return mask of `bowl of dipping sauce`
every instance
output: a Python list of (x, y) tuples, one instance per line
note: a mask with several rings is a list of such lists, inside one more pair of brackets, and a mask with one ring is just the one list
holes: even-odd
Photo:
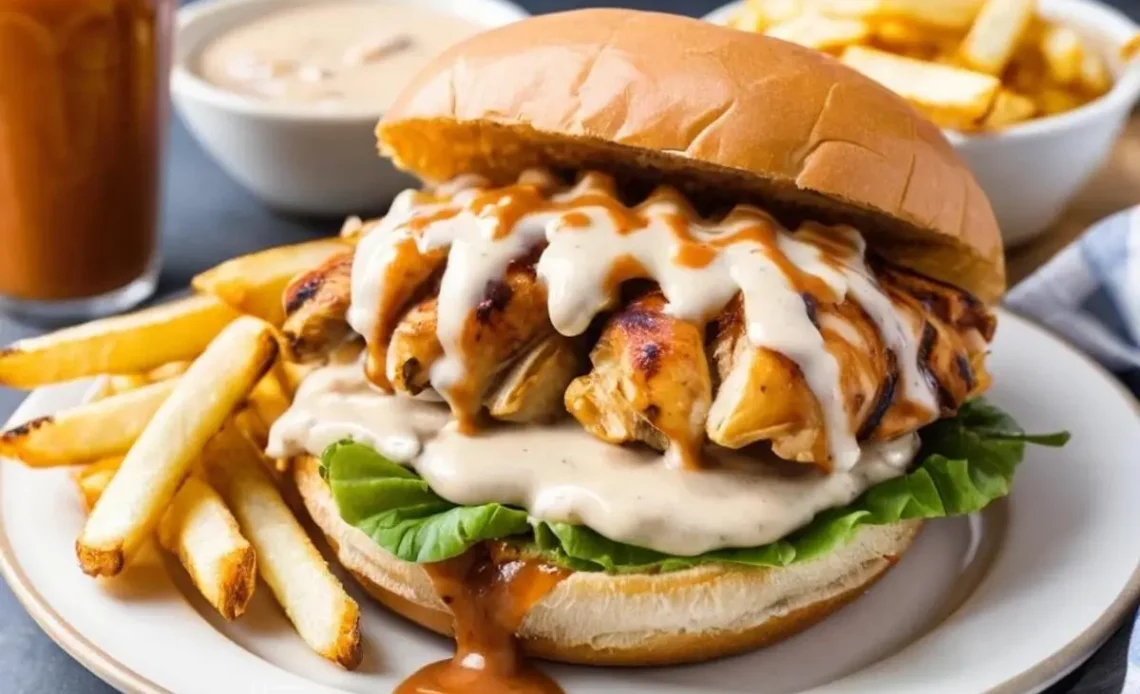
[(434, 57), (448, 47), (486, 29), (525, 18), (526, 12), (507, 0), (199, 0), (178, 11), (171, 86), (175, 107), (194, 136), (230, 176), (274, 209), (293, 213), (327, 215), (365, 214), (383, 209), (395, 193), (409, 185), (411, 180), (377, 155), (373, 128), (407, 81)]

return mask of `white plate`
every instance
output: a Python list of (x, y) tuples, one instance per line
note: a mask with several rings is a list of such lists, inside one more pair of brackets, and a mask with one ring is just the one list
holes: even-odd
[[(1140, 590), (1140, 543), (1136, 515), (1140, 475), (1140, 409), (1130, 395), (1098, 367), (1061, 342), (1019, 318), (1003, 312), (991, 362), (997, 383), (990, 396), (1033, 432), (1069, 428), (1074, 438), (1064, 450), (1032, 448), (1019, 472), (1012, 497), (974, 518), (930, 522), (911, 552), (868, 595), (815, 628), (769, 650), (698, 666), (635, 670), (545, 666), (570, 694), (626, 692), (709, 692), (933, 694), (1037, 692), (1075, 666), (1110, 634)], [(366, 652), (363, 667), (353, 674), (339, 671), (308, 651), (262, 588), (245, 619), (226, 625), (196, 596), (179, 571), (151, 551), (121, 579), (99, 583), (81, 575), (72, 548), (84, 518), (66, 470), (31, 471), (11, 461), (0, 461), (0, 569), (20, 600), (50, 636), (102, 678), (126, 692), (189, 694), (225, 692), (385, 692), (421, 665), (448, 656), (451, 645), (363, 600)], [(15, 416), (21, 420), (74, 404), (83, 397), (82, 384), (35, 392)]]

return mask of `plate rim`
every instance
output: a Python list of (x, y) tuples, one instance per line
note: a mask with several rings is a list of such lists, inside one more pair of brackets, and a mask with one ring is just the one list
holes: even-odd
[[(44, 599), (24, 572), (16, 556), (0, 512), (0, 573), (22, 607), (48, 637), (93, 674), (120, 691), (136, 694), (179, 694), (136, 672), (106, 652), (76, 629)], [(1140, 557), (1137, 566), (1119, 594), (1101, 615), (1088, 627), (1051, 655), (994, 687), (978, 694), (1029, 694), (1042, 691), (1076, 669), (1098, 649), (1124, 620), (1140, 597)], [(1006, 308), (995, 307), (999, 324), (1006, 321), (1018, 324), (1043, 339), (1055, 341), (1065, 351), (1088, 366), (1121, 395), (1124, 402), (1140, 419), (1140, 400), (1110, 371), (1051, 330)], [(4, 482), (0, 471), (0, 486)]]

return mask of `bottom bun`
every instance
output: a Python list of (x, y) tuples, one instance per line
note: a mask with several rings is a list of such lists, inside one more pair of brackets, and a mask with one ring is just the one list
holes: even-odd
[[(730, 565), (712, 565), (661, 574), (610, 575), (602, 573), (574, 572), (534, 606), (517, 632), (525, 653), (550, 660), (580, 664), (635, 666), (698, 662), (754, 649), (777, 642), (816, 623), (866, 591), (907, 550), (922, 524), (918, 520), (879, 526), (863, 526), (850, 542), (818, 559), (779, 568), (753, 568)], [(374, 598), (402, 616), (444, 635), (452, 634), (451, 613), (436, 594), (427, 574), (419, 565), (399, 560), (375, 544), (366, 534), (342, 521), (316, 459), (309, 457), (297, 459), (293, 478), (310, 514), (331, 543), (339, 560)]]

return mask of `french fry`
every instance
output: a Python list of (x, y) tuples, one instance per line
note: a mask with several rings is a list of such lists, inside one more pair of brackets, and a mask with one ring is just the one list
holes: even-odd
[(1140, 51), (1140, 31), (1129, 38), (1121, 47), (1119, 53), (1121, 60), (1126, 61), (1131, 61)]
[(272, 248), (227, 261), (194, 277), (192, 281), (193, 288), (200, 293), (213, 295), (240, 312), (258, 317), (279, 327), (285, 318), (281, 297), (288, 282), (297, 275), (318, 266), (334, 254), (352, 246), (344, 238), (327, 238), (299, 244)]
[(97, 576), (112, 576), (118, 574), (141, 541), (152, 532), (170, 500), (207, 441), (247, 396), (255, 384), (270, 367), (277, 354), (277, 342), (269, 325), (255, 318), (241, 317), (225, 328), (179, 380), (124, 459), (122, 466), (89, 517), (75, 546), (80, 564), (85, 573)]
[(266, 427), (271, 427), (277, 420), (291, 406), (291, 395), (286, 390), (280, 379), (278, 371), (275, 367), (269, 371), (258, 383), (249, 396), (249, 403)]
[(134, 444), (160, 407), (176, 387), (177, 381), (167, 381), (149, 385), (92, 402), (49, 416), (36, 419), (14, 428), (0, 435), (0, 455), (18, 459), (33, 467), (43, 467), (82, 464), (104, 457), (125, 455)]
[(986, 129), (998, 129), (1030, 119), (1036, 113), (1037, 107), (1033, 100), (1018, 93), (1003, 89), (998, 95), (990, 112), (986, 117), (983, 124)]
[(171, 379), (180, 376), (186, 372), (190, 366), (192, 362), (188, 361), (179, 361), (177, 362), (171, 362), (155, 368), (151, 370), (145, 375), (148, 381), (152, 383)]
[(804, 0), (748, 0), (737, 17), (731, 23), (734, 28), (756, 32), (762, 32), (773, 25), (794, 19), (804, 11)]
[(1053, 80), (1061, 84), (1069, 84), (1074, 82), (1080, 77), (1083, 58), (1083, 49), (1081, 40), (1077, 32), (1067, 27), (1056, 25), (1052, 25), (1045, 28), (1040, 39), (1040, 49), (1049, 73)]
[(237, 519), (242, 532), (250, 541), (257, 552), (259, 572), (304, 640), (319, 654), (347, 669), (355, 668), (360, 663), (361, 655), (358, 606), (345, 592), (263, 468), (262, 456), (244, 436), (231, 427), (226, 427), (210, 442), (204, 455), (205, 468), (211, 485), (218, 490)]
[(1072, 110), (1080, 106), (1082, 102), (1081, 97), (1065, 89), (1053, 87), (1047, 87), (1039, 92), (1035, 98), (1036, 106), (1040, 112), (1051, 115)]
[(246, 406), (234, 413), (232, 420), (239, 431), (264, 450), (268, 440), (269, 428), (252, 407)]
[(834, 16), (859, 18), (867, 20), (902, 20), (930, 27), (942, 29), (964, 30), (969, 27), (979, 13), (983, 0), (820, 0), (820, 11)]
[(29, 389), (53, 383), (101, 374), (131, 374), (143, 372), (170, 362), (194, 359), (224, 327), (238, 316), (234, 310), (213, 297), (198, 296), (157, 306), (131, 314), (95, 321), (42, 336), (19, 341), (0, 351), (0, 385)]
[(74, 472), (74, 478), (80, 493), (85, 509), (89, 512), (95, 505), (104, 490), (117, 471), (122, 461), (122, 457), (113, 457), (94, 462)]
[(884, 85), (904, 98), (942, 127), (968, 128), (977, 124), (990, 109), (1001, 87), (1001, 82), (996, 77), (949, 66), (930, 63), (860, 46), (851, 46), (842, 54), (841, 61)]
[(236, 521), (218, 494), (208, 484), (192, 474), (182, 484), (160, 522), (157, 533), (160, 545), (178, 558), (200, 592), (228, 621), (244, 613), (254, 591), (256, 583), (256, 552), (240, 531)]
[(149, 384), (151, 382), (145, 374), (115, 374), (107, 377), (107, 384), (104, 392), (103, 397), (107, 397), (111, 395), (121, 394), (141, 388)]
[(769, 36), (801, 45), (813, 49), (827, 52), (837, 50), (849, 45), (863, 42), (871, 35), (871, 27), (865, 22), (858, 19), (830, 18), (822, 15), (806, 14), (769, 27), (765, 33)]
[(983, 6), (960, 47), (958, 56), (963, 65), (971, 69), (993, 75), (998, 75), (1004, 70), (1034, 18), (1035, 0), (988, 0)]
[(1093, 51), (1086, 50), (1082, 59), (1079, 80), (1081, 86), (1089, 93), (1093, 95), (1100, 95), (1112, 88), (1112, 77), (1103, 58)]

